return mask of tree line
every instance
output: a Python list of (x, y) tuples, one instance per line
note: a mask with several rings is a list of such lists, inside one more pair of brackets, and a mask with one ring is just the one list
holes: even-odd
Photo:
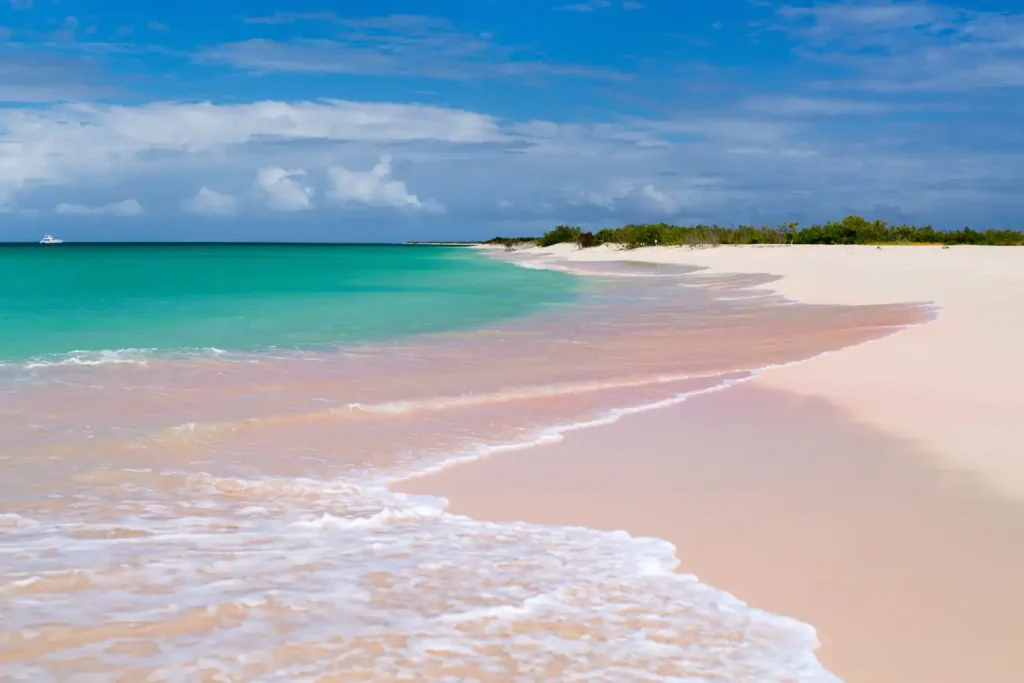
[(841, 220), (801, 227), (792, 221), (775, 227), (753, 226), (722, 227), (717, 225), (678, 226), (665, 223), (633, 224), (591, 232), (574, 225), (559, 225), (540, 237), (494, 238), (485, 243), (503, 245), (510, 249), (530, 243), (542, 246), (569, 243), (586, 248), (612, 243), (627, 248), (653, 246), (689, 246), (697, 248), (725, 245), (788, 244), (866, 245), (964, 245), (1015, 246), (1024, 245), (1024, 231), (1004, 229), (973, 230), (967, 227), (954, 231), (937, 230), (930, 226), (891, 225), (881, 220), (868, 221), (858, 216), (849, 216)]

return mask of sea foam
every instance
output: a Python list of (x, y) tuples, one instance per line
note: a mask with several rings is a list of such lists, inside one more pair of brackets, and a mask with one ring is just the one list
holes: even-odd
[[(40, 681), (61, 680), (56, 661), (89, 661), (100, 671), (141, 670), (152, 680), (185, 681), (205, 676), (258, 681), (312, 680), (330, 673), (373, 679), (443, 680), (442, 672), (486, 673), (521, 680), (623, 680), (836, 681), (813, 657), (816, 639), (810, 626), (755, 609), (676, 570), (680, 560), (666, 541), (582, 528), (484, 522), (445, 513), (443, 499), (394, 493), (387, 487), (393, 481), (464, 460), (559, 438), (562, 434), (727, 387), (748, 375), (655, 403), (615, 409), (588, 421), (541, 429), (519, 443), (487, 444), (407, 472), (381, 476), (364, 472), (329, 481), (306, 478), (247, 479), (190, 474), (183, 489), (134, 488), (137, 499), (122, 500), (123, 509), (149, 512), (102, 519), (78, 514), (53, 518), (37, 533), (4, 538), (3, 553), (23, 559), (1, 590), (8, 616), (0, 642), (18, 652), (31, 640), (46, 637), (51, 655), (0, 665), (0, 674)], [(57, 622), (81, 632), (106, 623), (102, 643), (151, 641), (156, 648), (93, 647), (63, 640), (49, 625)], [(140, 633), (115, 624), (148, 624)]]

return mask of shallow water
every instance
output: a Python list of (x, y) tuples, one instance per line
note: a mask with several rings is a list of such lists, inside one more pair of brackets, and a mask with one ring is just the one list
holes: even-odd
[(576, 281), (559, 273), (530, 274), (477, 256), (468, 249), (387, 245), (69, 244), (52, 247), (33, 245), (0, 245), (0, 362), (30, 359), (35, 363), (97, 364), (140, 360), (155, 351), (207, 348), (211, 353), (218, 349), (321, 348), (334, 344), (385, 341), (410, 334), (469, 328), (572, 300)]
[(635, 410), (650, 409), (744, 381), (766, 365), (792, 362), (886, 334), (930, 315), (919, 307), (811, 307), (749, 290), (750, 278), (693, 279), (685, 270), (618, 265), (592, 269), (573, 303), (502, 322), (375, 343), (320, 349), (149, 355), (96, 365), (73, 363), (8, 365), (0, 389), (0, 675), (19, 680), (297, 681), (302, 680), (832, 681), (813, 656), (815, 634), (809, 625), (758, 611), (675, 570), (675, 550), (666, 542), (586, 529), (486, 523), (444, 513), (443, 500), (393, 493), (387, 484), (498, 449), (519, 448)]

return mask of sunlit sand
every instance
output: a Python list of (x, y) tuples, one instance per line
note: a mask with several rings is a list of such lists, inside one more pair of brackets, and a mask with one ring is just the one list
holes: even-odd
[(606, 248), (579, 251), (565, 246), (524, 252), (522, 257), (569, 268), (619, 259), (702, 266), (711, 286), (725, 273), (772, 274), (779, 277), (765, 286), (798, 301), (860, 305), (899, 302), (933, 302), (940, 307), (938, 320), (797, 364), (765, 371), (752, 382), (660, 411), (627, 417), (614, 424), (568, 435), (562, 443), (460, 466), (405, 486), (449, 497), (453, 512), (489, 519), (593, 526), (672, 540), (682, 561), (679, 571), (691, 572), (759, 607), (803, 619), (818, 628), (825, 666), (850, 683), (950, 683), (978, 680), (1012, 683), (1024, 668), (1018, 619), (1024, 604), (1024, 433), (1019, 428), (1019, 407), (1024, 401), (1024, 366), (1018, 359), (1024, 344), (1024, 251), (1012, 248), (850, 247), (725, 247), (713, 249), (658, 248), (624, 252)]

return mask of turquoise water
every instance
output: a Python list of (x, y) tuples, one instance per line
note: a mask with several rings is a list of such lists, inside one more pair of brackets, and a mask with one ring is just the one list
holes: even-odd
[(201, 348), (252, 350), (373, 341), (420, 333), (469, 328), (569, 301), (576, 295), (575, 278), (561, 273), (524, 270), (462, 248), (398, 246), (302, 245), (62, 245), (58, 246), (1, 246), (0, 256), (0, 359), (9, 361), (80, 351), (135, 349), (175, 350)]

